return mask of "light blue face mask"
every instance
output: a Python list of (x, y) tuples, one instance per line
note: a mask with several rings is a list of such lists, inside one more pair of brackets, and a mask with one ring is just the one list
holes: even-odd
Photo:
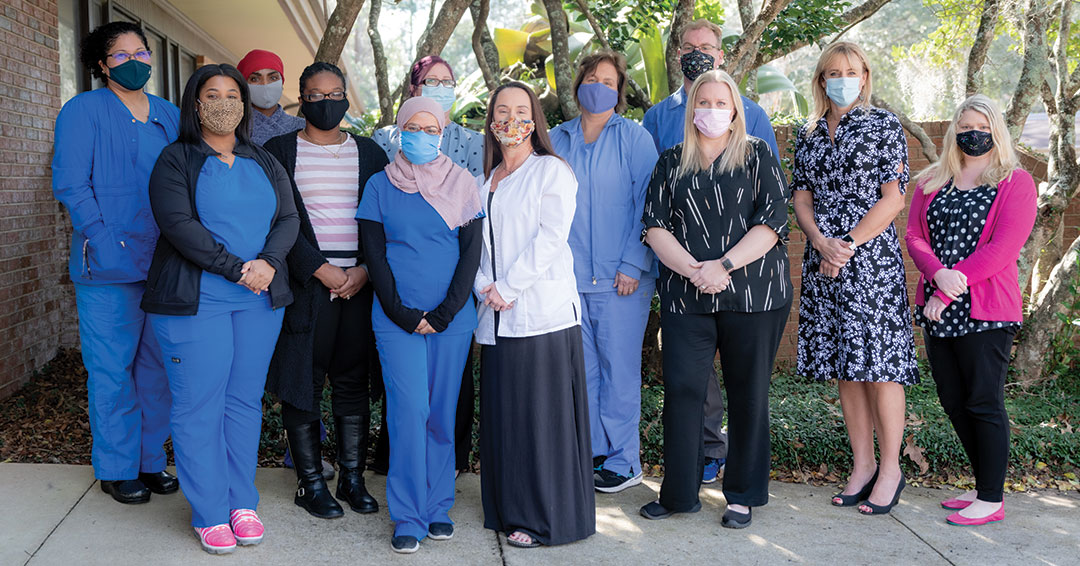
[(438, 157), (441, 139), (441, 136), (436, 135), (432, 135), (422, 131), (413, 132), (401, 131), (400, 147), (402, 152), (409, 161), (415, 165), (420, 165), (428, 163)]
[(440, 104), (444, 111), (449, 112), (456, 99), (455, 89), (454, 88), (441, 85), (433, 87), (424, 85), (422, 88), (422, 96), (434, 99)]
[(846, 108), (852, 105), (859, 97), (861, 93), (860, 85), (861, 77), (843, 77), (839, 78), (826, 78), (826, 95), (841, 108)]

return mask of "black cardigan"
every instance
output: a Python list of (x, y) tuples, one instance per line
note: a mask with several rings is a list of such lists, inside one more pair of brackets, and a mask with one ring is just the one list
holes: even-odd
[[(141, 308), (148, 313), (171, 315), (195, 315), (198, 311), (202, 271), (218, 274), (233, 282), (239, 281), (244, 260), (229, 252), (200, 222), (195, 201), (196, 189), (200, 172), (206, 159), (219, 154), (205, 142), (196, 145), (175, 141), (162, 151), (151, 174), (149, 185), (149, 194), (151, 209), (161, 233), (150, 266)], [(256, 258), (265, 260), (276, 272), (269, 286), (272, 308), (288, 306), (294, 298), (288, 284), (289, 274), (285, 259), (297, 236), (299, 221), (294, 203), (289, 194), (288, 178), (280, 164), (261, 147), (240, 143), (233, 150), (234, 156), (254, 159), (266, 174), (274, 189), (277, 200), (275, 216), (263, 249)]]
[[(266, 389), (294, 407), (304, 410), (312, 410), (315, 406), (312, 395), (315, 322), (318, 315), (318, 294), (329, 292), (313, 274), (328, 260), (319, 248), (313, 228), (294, 178), (297, 152), (297, 131), (270, 139), (262, 146), (281, 163), (291, 186), (293, 201), (299, 216), (299, 235), (286, 258), (290, 274), (289, 283), (295, 300), (285, 311), (284, 322), (271, 363), (266, 384)], [(358, 148), (359, 173), (358, 178), (358, 203), (369, 177), (383, 170), (388, 163), (385, 152), (370, 138), (350, 134)], [(358, 236), (358, 264), (364, 262), (363, 248)], [(350, 300), (362, 300), (363, 295), (358, 295)], [(370, 346), (358, 343), (357, 347), (366, 348)]]

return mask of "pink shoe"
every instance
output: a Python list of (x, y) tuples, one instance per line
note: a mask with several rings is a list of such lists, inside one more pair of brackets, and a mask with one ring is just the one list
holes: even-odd
[(989, 523), (1003, 521), (1005, 517), (1004, 507), (1003, 503), (1001, 508), (995, 512), (987, 516), (979, 518), (968, 518), (963, 516), (958, 512), (947, 517), (946, 521), (950, 524), (960, 526), (977, 526), (984, 525)]
[(264, 535), (264, 526), (254, 510), (248, 509), (234, 509), (230, 515), (230, 522), (237, 544), (242, 545), (256, 545), (260, 543)]
[(207, 552), (213, 554), (223, 554), (232, 553), (236, 547), (236, 540), (228, 524), (221, 524), (209, 527), (194, 527), (195, 535), (199, 538), (203, 549)]
[(952, 498), (943, 501), (940, 503), (941, 507), (951, 510), (961, 510), (971, 505), (972, 501), (963, 500), (956, 498)]

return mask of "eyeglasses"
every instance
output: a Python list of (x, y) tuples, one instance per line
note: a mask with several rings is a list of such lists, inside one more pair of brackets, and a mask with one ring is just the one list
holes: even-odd
[(336, 91), (327, 94), (319, 93), (314, 93), (304, 94), (300, 97), (307, 102), (318, 102), (328, 98), (335, 101), (340, 101), (346, 99), (346, 93), (342, 91)]
[(441, 131), (437, 126), (430, 126), (423, 128), (417, 125), (412, 123), (407, 123), (403, 128), (404, 132), (414, 133), (422, 131), (427, 134), (434, 136), (440, 135)]
[(133, 58), (137, 59), (144, 62), (150, 62), (152, 57), (152, 50), (142, 50), (131, 54), (124, 52), (119, 52), (107, 55), (107, 58), (111, 59), (119, 65), (125, 63)]
[(434, 78), (427, 78), (422, 81), (422, 86), (436, 87), (441, 85), (452, 88), (456, 86), (456, 81), (453, 79), (444, 79), (442, 80)]
[(680, 49), (685, 52), (690, 52), (697, 50), (708, 54), (713, 53), (717, 53), (719, 49), (718, 45), (710, 44), (694, 45), (689, 43), (685, 43), (681, 45)]

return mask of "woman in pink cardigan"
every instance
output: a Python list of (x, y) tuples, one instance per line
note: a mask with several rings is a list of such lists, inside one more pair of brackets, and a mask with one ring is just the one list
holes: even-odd
[(1037, 193), (1032, 177), (1019, 166), (1002, 114), (988, 97), (976, 94), (961, 103), (945, 136), (942, 158), (918, 176), (905, 237), (909, 253), (922, 274), (917, 289), (915, 322), (924, 328), (926, 350), (941, 403), (955, 429), (974, 470), (976, 489), (941, 503), (944, 508), (955, 511), (946, 522), (966, 527), (1004, 520), (1003, 489), (1009, 454), (1009, 421), (1004, 404), (1004, 389), (1012, 342), (1022, 319), (1022, 298), (1019, 286), (1017, 260), (1035, 222)]

